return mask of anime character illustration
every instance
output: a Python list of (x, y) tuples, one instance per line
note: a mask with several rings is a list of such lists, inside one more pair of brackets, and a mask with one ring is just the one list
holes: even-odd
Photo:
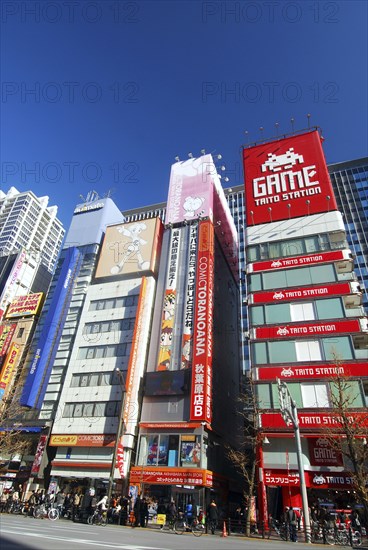
[(171, 356), (171, 347), (173, 331), (173, 327), (164, 327), (161, 332), (160, 341), (160, 348), (158, 364), (158, 370), (169, 370), (170, 366)]
[(166, 321), (170, 321), (174, 318), (176, 297), (174, 292), (165, 295), (163, 307), (163, 319)]
[(144, 270), (148, 269), (150, 265), (150, 261), (144, 261), (140, 247), (148, 243), (139, 236), (139, 235), (148, 228), (145, 223), (137, 223), (128, 227), (123, 225), (116, 228), (118, 232), (131, 241), (124, 245), (122, 257), (119, 263), (111, 268), (111, 274), (116, 275), (120, 273), (123, 269), (125, 264), (129, 261), (135, 261), (139, 270)]
[[(185, 340), (183, 344), (182, 351), (181, 368), (184, 369), (189, 367), (190, 366), (191, 346), (191, 342), (192, 338), (190, 335), (189, 338)], [(184, 335), (183, 339), (185, 339), (187, 335)]]
[[(201, 207), (205, 200), (205, 198), (201, 197), (192, 197), (190, 196), (185, 198), (185, 200), (183, 204), (183, 209), (185, 210), (184, 217), (187, 218), (191, 218), (195, 216), (197, 210)], [(197, 212), (197, 216), (204, 212), (202, 210), (201, 212)]]

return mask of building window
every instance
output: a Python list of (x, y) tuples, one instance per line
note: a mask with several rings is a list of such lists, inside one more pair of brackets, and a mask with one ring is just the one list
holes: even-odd
[(138, 304), (139, 295), (130, 295), (132, 296), (127, 296), (115, 298), (111, 298), (100, 300), (95, 300), (90, 302), (89, 311), (99, 311), (107, 309), (112, 309), (124, 307), (131, 307)]
[(120, 344), (100, 346), (87, 347), (79, 348), (77, 359), (99, 359), (113, 357), (129, 356), (131, 347), (131, 343), (120, 343)]
[(23, 327), (19, 329), (18, 333), (17, 338), (22, 338), (24, 333), (24, 329), (25, 331), (24, 327)]
[(301, 388), (303, 407), (306, 408), (325, 408), (330, 406), (328, 394), (328, 389), (326, 383), (301, 383)]
[(138, 464), (142, 466), (148, 465), (151, 466), (161, 466), (174, 467), (178, 466), (185, 467), (199, 467), (201, 458), (201, 449), (200, 436), (186, 434), (181, 435), (173, 434), (152, 434), (148, 435), (142, 435), (140, 438)]
[(110, 401), (108, 402), (102, 402), (98, 403), (94, 402), (78, 403), (66, 403), (64, 407), (63, 417), (78, 418), (103, 417), (115, 417), (118, 415), (120, 408), (120, 401)]

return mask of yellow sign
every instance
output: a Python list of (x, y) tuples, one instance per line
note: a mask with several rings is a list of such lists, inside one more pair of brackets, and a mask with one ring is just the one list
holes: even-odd
[(31, 294), (17, 297), (13, 301), (9, 306), (6, 313), (5, 318), (11, 318), (29, 316), (35, 315), (39, 312), (43, 296), (43, 292), (39, 293)]
[(50, 440), (50, 445), (53, 446), (71, 446), (76, 445), (78, 440), (78, 436), (76, 435), (53, 435)]
[(157, 524), (162, 525), (164, 525), (166, 522), (166, 514), (157, 514)]

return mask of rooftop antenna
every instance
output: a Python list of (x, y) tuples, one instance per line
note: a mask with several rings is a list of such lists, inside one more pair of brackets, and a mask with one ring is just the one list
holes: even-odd
[(310, 129), (310, 122), (311, 114), (308, 113), (307, 115), (308, 125), (308, 129)]
[(247, 146), (249, 143), (249, 133), (246, 129), (245, 131), (246, 139)]
[(292, 129), (292, 133), (294, 133), (294, 124), (295, 120), (293, 116), (290, 120)]
[(178, 163), (180, 160), (179, 156), (176, 156), (175, 159)]
[(259, 129), (260, 131), (261, 139), (263, 142), (264, 137), (263, 133), (264, 129), (264, 127), (260, 127)]
[(206, 153), (205, 149), (201, 149), (201, 151), (200, 149), (201, 155), (205, 155)]
[(190, 151), (188, 154), (188, 158), (193, 158), (193, 155)]
[(275, 123), (276, 131), (276, 136), (279, 136), (279, 123), (277, 122)]

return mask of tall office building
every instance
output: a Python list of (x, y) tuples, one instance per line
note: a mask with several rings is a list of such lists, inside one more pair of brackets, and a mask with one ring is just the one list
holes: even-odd
[(343, 218), (349, 246), (354, 256), (354, 268), (363, 293), (363, 305), (368, 309), (368, 197), (368, 157), (329, 165), (328, 168), (339, 211), (343, 214)]
[(15, 297), (25, 295), (29, 292), (46, 292), (60, 251), (65, 231), (62, 224), (57, 218), (57, 206), (48, 207), (48, 196), (38, 198), (32, 191), (20, 192), (12, 186), (7, 193), (0, 191), (0, 319), (6, 308)]
[(340, 453), (332, 450), (324, 434), (326, 429), (337, 438), (341, 437), (342, 423), (333, 411), (333, 394), (337, 391), (334, 379), (348, 377), (349, 383), (346, 405), (351, 409), (351, 416), (357, 424), (365, 421), (368, 372), (368, 322), (362, 303), (362, 292), (354, 271), (354, 258), (346, 237), (343, 215), (339, 210), (324, 158), (319, 133), (315, 130), (244, 149), (246, 212), (247, 225), (245, 231), (247, 294), (251, 371), (257, 397), (260, 443), (258, 454), (260, 519), (267, 521), (269, 513), (275, 518), (286, 504), (301, 508), (299, 468), (292, 429), (281, 415), (276, 379), (284, 380), (297, 407), (301, 439), (303, 468), (310, 504), (327, 503), (338, 508), (353, 504), (352, 483), (347, 464)]

